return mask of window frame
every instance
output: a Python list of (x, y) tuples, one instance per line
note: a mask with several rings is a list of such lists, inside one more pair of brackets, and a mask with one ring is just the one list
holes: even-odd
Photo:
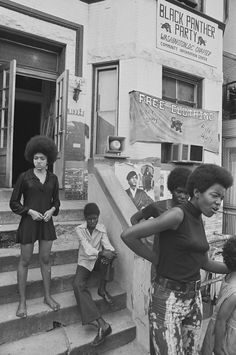
[[(204, 13), (205, 9), (205, 0), (197, 0), (198, 4), (194, 7), (190, 5), (186, 2), (184, 1), (186, 0), (176, 0), (181, 3), (182, 3), (186, 6), (190, 8), (195, 10), (196, 11)], [(200, 5), (199, 3), (200, 1)]]
[(197, 1), (199, 2), (200, 1), (200, 4), (197, 5), (196, 10), (197, 11), (201, 12), (202, 13), (206, 12), (205, 11), (205, 0), (199, 0)]
[(92, 133), (90, 157), (92, 158), (95, 156), (102, 156), (105, 154), (101, 153), (97, 153), (97, 113), (98, 101), (98, 97), (97, 92), (98, 94), (99, 76), (99, 72), (101, 71), (112, 70), (116, 69), (117, 84), (116, 113), (115, 124), (115, 128), (114, 135), (118, 135), (118, 127), (119, 105), (119, 62), (115, 61), (117, 62), (109, 62), (97, 64), (93, 65), (93, 77), (92, 110), (92, 124), (91, 131)]
[(223, 22), (226, 23), (228, 19), (229, 15), (229, 0), (222, 0), (224, 1), (223, 4), (223, 17), (224, 15), (223, 19)]
[[(180, 105), (184, 105), (196, 108), (202, 108), (202, 86), (203, 78), (201, 78), (196, 76), (190, 75), (186, 73), (167, 68), (163, 68), (162, 73), (162, 99), (168, 101), (173, 102)], [(189, 84), (191, 84), (195, 86), (194, 95), (194, 100), (195, 106), (187, 105), (186, 104), (186, 103), (180, 101), (177, 97), (174, 99), (170, 98), (166, 96), (163, 96), (163, 81), (164, 77), (168, 77), (172, 79), (176, 80), (176, 84), (179, 81), (185, 82)]]

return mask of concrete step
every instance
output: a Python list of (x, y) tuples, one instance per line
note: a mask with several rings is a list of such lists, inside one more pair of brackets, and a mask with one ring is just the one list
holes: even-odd
[[(96, 334), (96, 329), (91, 326), (83, 326), (79, 323), (55, 329), (49, 332), (38, 334), (24, 339), (0, 346), (0, 354), (5, 355), (56, 355), (64, 355), (68, 354), (73, 355), (99, 355), (133, 341), (136, 335), (136, 328), (134, 323), (131, 318), (128, 310), (126, 309), (113, 313), (105, 313), (104, 318), (112, 325), (112, 334), (108, 336), (103, 344), (96, 348), (91, 347), (90, 343), (94, 338)], [(130, 355), (130, 352), (125, 354)]]
[[(0, 188), (0, 201), (3, 202), (7, 202), (7, 204), (10, 200), (12, 194), (13, 188)], [(60, 200), (63, 200), (65, 198), (65, 194), (64, 190), (59, 190), (59, 196)]]
[(149, 355), (150, 353), (149, 351), (145, 350), (142, 346), (138, 344), (136, 340), (132, 341), (127, 344), (123, 345), (118, 348), (112, 349), (104, 352), (104, 355)]
[[(62, 200), (61, 202), (60, 211), (58, 215), (58, 216), (53, 217), (54, 221), (57, 222), (62, 222), (75, 221), (82, 220), (83, 218), (83, 209), (87, 201), (75, 200)], [(0, 225), (7, 224), (18, 224), (20, 220), (20, 216), (12, 212), (9, 206), (9, 202), (5, 202), (0, 200)]]
[[(15, 314), (18, 303), (11, 303), (0, 305), (0, 344), (7, 343), (17, 340), (42, 332), (47, 332), (52, 329), (58, 324), (68, 325), (80, 321), (80, 315), (73, 291), (68, 291), (66, 292), (60, 293), (53, 296), (61, 305), (61, 309), (56, 312), (52, 311), (48, 306), (43, 303), (43, 298), (39, 298), (27, 301), (28, 318), (22, 319), (17, 318)], [(126, 308), (126, 293), (121, 289), (117, 283), (113, 282), (108, 285), (108, 289), (110, 293), (114, 298), (114, 305), (112, 306), (108, 305), (104, 300), (97, 295), (97, 288), (92, 288), (91, 291), (92, 296), (102, 313), (109, 312), (107, 311), (114, 312)], [(9, 354), (2, 352), (0, 347), (0, 354)]]
[[(64, 250), (56, 250), (51, 252), (51, 265), (54, 266), (58, 265), (76, 263), (78, 254), (78, 249), (66, 249)], [(1, 252), (0, 255), (0, 273), (4, 272), (13, 271), (17, 270), (17, 268), (20, 256), (20, 249), (15, 249), (19, 252), (11, 255), (1, 256)], [(34, 252), (29, 267), (30, 268), (35, 268), (39, 267), (39, 258), (38, 253)]]
[[(70, 230), (65, 230), (64, 226), (60, 226), (60, 233), (57, 234), (57, 239), (53, 243), (51, 253), (51, 261), (52, 265), (57, 265), (73, 263), (77, 262), (77, 257), (79, 245), (78, 238), (75, 231), (75, 226), (73, 225)], [(5, 247), (0, 248), (0, 272), (12, 271), (17, 269), (20, 253), (20, 244), (13, 244), (9, 247)], [(33, 254), (31, 262), (29, 268), (39, 267), (38, 252), (38, 242), (35, 242)]]
[[(52, 266), (51, 273), (51, 292), (52, 294), (64, 292), (65, 291), (72, 290), (72, 285), (77, 265), (77, 262), (72, 264), (64, 264)], [(0, 273), (0, 305), (17, 301), (19, 296), (18, 297), (17, 275), (16, 271), (9, 271)], [(27, 285), (26, 289), (27, 295), (27, 299), (32, 299), (43, 296), (43, 283), (40, 268), (33, 268), (28, 271)], [(91, 287), (97, 286), (99, 281), (99, 272), (94, 270), (87, 284)]]
[(3, 202), (8, 202), (10, 200), (13, 189), (14, 188), (0, 188), (0, 201)]
[[(53, 294), (62, 292), (72, 290), (72, 284), (76, 269), (77, 265), (75, 262), (75, 264), (57, 265), (52, 267), (51, 274), (51, 293)], [(4, 272), (0, 273), (0, 304), (4, 304), (18, 301), (17, 273), (14, 271), (9, 272)], [(28, 299), (31, 299), (43, 296), (43, 283), (40, 268), (32, 268), (34, 269), (29, 269), (27, 281), (27, 286), (26, 290)]]
[[(0, 225), (0, 250), (3, 248), (8, 248), (14, 246), (16, 242), (16, 233), (18, 226), (18, 224), (2, 224), (4, 225)], [(62, 222), (58, 221), (54, 222), (57, 237), (63, 236), (64, 235), (68, 235), (72, 236), (76, 239), (77, 239), (76, 235), (75, 230), (76, 227), (84, 221), (78, 220), (76, 221), (68, 221)]]

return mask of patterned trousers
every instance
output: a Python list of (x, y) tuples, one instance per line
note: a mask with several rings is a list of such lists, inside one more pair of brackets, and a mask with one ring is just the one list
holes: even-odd
[(199, 343), (201, 330), (202, 316), (202, 303), (200, 290), (183, 292), (175, 291), (166, 288), (154, 282), (151, 287), (150, 294), (149, 317), (150, 333), (155, 355), (195, 355), (199, 354)]

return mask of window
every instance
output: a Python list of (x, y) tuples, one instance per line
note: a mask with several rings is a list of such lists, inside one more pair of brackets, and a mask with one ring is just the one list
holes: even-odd
[(203, 4), (204, 0), (177, 0), (182, 3), (183, 3), (188, 6), (192, 8), (195, 8), (193, 9), (199, 11), (203, 12)]
[(95, 67), (94, 71), (95, 81), (95, 91), (94, 123), (93, 128), (94, 134), (93, 149), (95, 154), (104, 154), (106, 150), (108, 136), (117, 135), (117, 127), (118, 105), (118, 65), (114, 63), (114, 65)]
[(223, 12), (224, 10), (223, 14), (224, 13), (223, 21), (226, 22), (229, 16), (229, 0), (224, 0), (223, 7), (224, 5)]
[[(184, 105), (196, 108), (201, 108), (202, 102), (202, 79), (188, 74), (171, 70), (172, 69), (163, 68), (162, 91), (162, 97), (163, 99), (180, 105)], [(166, 142), (161, 144), (161, 163), (168, 163), (171, 159), (171, 151), (172, 143)]]
[(236, 81), (234, 81), (223, 85), (223, 120), (234, 119), (236, 119)]
[(201, 93), (202, 81), (200, 78), (191, 76), (187, 74), (175, 72), (167, 69), (163, 69), (162, 92), (162, 98), (165, 100), (170, 101), (175, 103), (192, 107), (201, 108)]

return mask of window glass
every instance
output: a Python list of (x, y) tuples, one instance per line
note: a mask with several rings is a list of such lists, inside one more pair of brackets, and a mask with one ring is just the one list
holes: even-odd
[(183, 5), (186, 5), (194, 9), (195, 10), (203, 12), (203, 1), (205, 0), (177, 0), (180, 2), (185, 4)]
[(176, 98), (176, 80), (172, 78), (168, 77), (163, 77), (163, 98), (171, 98), (175, 100)]
[(229, 1), (228, 0), (224, 0), (224, 10), (223, 8), (224, 12), (224, 22), (226, 22), (227, 18), (228, 20), (229, 12)]
[(96, 112), (95, 116), (96, 143), (95, 145), (96, 149), (95, 154), (104, 154), (106, 151), (107, 142), (107, 138), (110, 134), (111, 136), (116, 134), (117, 126), (117, 109), (118, 87), (118, 66), (113, 66), (111, 67), (101, 68), (97, 68), (96, 73), (97, 90), (96, 91)]
[(194, 93), (195, 89), (194, 85), (186, 82), (180, 81), (178, 81), (178, 100), (181, 101), (191, 104), (194, 103)]
[(194, 107), (201, 107), (201, 85), (202, 79), (183, 73), (179, 72), (172, 71), (168, 69), (163, 69), (163, 74), (162, 99), (166, 100), (180, 104), (189, 106)]

